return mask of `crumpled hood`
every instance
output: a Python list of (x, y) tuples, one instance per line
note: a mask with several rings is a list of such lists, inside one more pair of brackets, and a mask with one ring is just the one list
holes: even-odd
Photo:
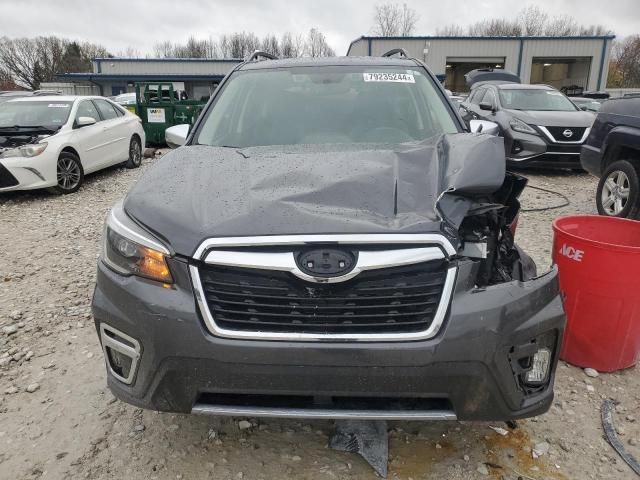
[(570, 112), (562, 111), (530, 111), (508, 110), (511, 114), (528, 124), (544, 126), (573, 127), (591, 127), (595, 119), (595, 115), (591, 112), (579, 111)]
[(326, 146), (256, 147), (239, 150), (205, 146), (186, 146), (168, 153), (140, 179), (125, 199), (124, 208), (128, 215), (168, 244), (179, 254), (191, 256), (204, 238), (215, 237), (290, 234), (434, 232), (440, 230), (440, 219), (434, 208), (442, 192), (454, 190), (461, 194), (492, 193), (503, 184), (505, 165), (502, 139), (486, 135), (456, 134), (438, 137), (427, 143), (401, 147), (394, 150), (359, 146)]

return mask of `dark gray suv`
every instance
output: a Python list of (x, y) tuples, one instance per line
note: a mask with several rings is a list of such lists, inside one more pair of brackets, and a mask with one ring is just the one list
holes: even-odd
[[(550, 86), (521, 84), (502, 80), (494, 81), (489, 80), (473, 84), (470, 95), (460, 106), (460, 112), (465, 121), (478, 119), (496, 122), (500, 127), (500, 135), (504, 137), (505, 151), (508, 167), (580, 168), (580, 150), (588, 135), (595, 118), (592, 112), (583, 111), (575, 105), (561, 92)], [(486, 72), (482, 78), (486, 78), (491, 72)]]
[(222, 82), (182, 146), (161, 158), (108, 215), (93, 304), (96, 326), (105, 355), (110, 389), (123, 401), (155, 410), (222, 415), (389, 419), (513, 419), (545, 413), (552, 401), (554, 373), (565, 322), (556, 269), (538, 277), (532, 260), (513, 243), (521, 192), (527, 180), (506, 172), (502, 138), (468, 133), (437, 79), (416, 59), (381, 57), (248, 61), (236, 67)]

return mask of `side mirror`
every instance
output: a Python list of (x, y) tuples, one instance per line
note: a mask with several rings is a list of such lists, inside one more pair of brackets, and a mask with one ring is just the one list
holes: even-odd
[(587, 106), (580, 106), (579, 108), (583, 111), (588, 111), (589, 109), (588, 110)]
[(499, 131), (499, 127), (497, 123), (489, 121), (483, 120), (470, 120), (469, 123), (470, 131), (473, 133), (481, 133), (489, 135), (498, 135)]
[(165, 134), (165, 140), (167, 144), (170, 148), (177, 148), (185, 144), (187, 138), (189, 133), (190, 128), (190, 124), (180, 124), (166, 129)]
[(77, 118), (76, 123), (76, 128), (80, 128), (96, 124), (97, 123), (95, 118), (91, 117), (82, 116)]
[(488, 111), (495, 111), (495, 107), (490, 103), (486, 102), (482, 102), (478, 105), (481, 110)]

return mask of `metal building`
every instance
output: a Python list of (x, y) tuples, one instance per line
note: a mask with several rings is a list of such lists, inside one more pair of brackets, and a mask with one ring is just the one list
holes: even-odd
[(504, 68), (518, 74), (524, 83), (542, 83), (561, 88), (581, 87), (585, 90), (605, 90), (607, 77), (610, 52), (614, 36), (548, 37), (451, 37), (433, 36), (411, 37), (371, 37), (363, 36), (350, 43), (347, 56), (373, 56), (380, 55), (394, 48), (404, 48), (410, 56), (423, 60), (436, 75), (445, 79), (445, 87), (456, 92), (467, 91), (464, 81), (464, 74), (473, 69), (487, 67)]
[(147, 59), (125, 58), (95, 58), (93, 62), (93, 72), (87, 73), (62, 73), (57, 75), (59, 80), (81, 86), (96, 86), (99, 95), (114, 96), (123, 93), (135, 91), (134, 84), (138, 81), (168, 81), (173, 82), (176, 89), (186, 91), (189, 98), (198, 99), (209, 96), (228, 72), (242, 60), (234, 59)]

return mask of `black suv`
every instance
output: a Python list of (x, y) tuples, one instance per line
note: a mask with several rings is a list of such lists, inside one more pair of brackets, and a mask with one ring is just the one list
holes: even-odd
[(579, 156), (581, 147), (588, 135), (595, 117), (593, 113), (583, 111), (575, 105), (562, 93), (551, 86), (520, 84), (517, 76), (501, 70), (476, 70), (467, 74), (467, 80), (471, 85), (471, 94), (460, 106), (460, 112), (466, 123), (475, 118), (496, 122), (500, 127), (500, 135), (504, 137), (505, 152), (509, 166), (518, 167), (580, 168)]
[(527, 180), (506, 172), (502, 138), (468, 133), (436, 77), (419, 60), (389, 57), (262, 60), (256, 54), (225, 77), (190, 133), (185, 145), (168, 153), (151, 168), (108, 215), (93, 302), (95, 322), (106, 359), (109, 386), (117, 397), (136, 405), (157, 410), (222, 415), (390, 419), (512, 419), (542, 414), (552, 403), (554, 374), (565, 323), (556, 270), (538, 276), (533, 261), (514, 244), (513, 236), (519, 207), (517, 199)]
[(600, 177), (596, 197), (596, 203), (599, 214), (604, 215), (640, 219), (640, 97), (607, 100), (600, 109), (590, 134), (582, 148), (581, 161), (583, 168), (594, 175)]

